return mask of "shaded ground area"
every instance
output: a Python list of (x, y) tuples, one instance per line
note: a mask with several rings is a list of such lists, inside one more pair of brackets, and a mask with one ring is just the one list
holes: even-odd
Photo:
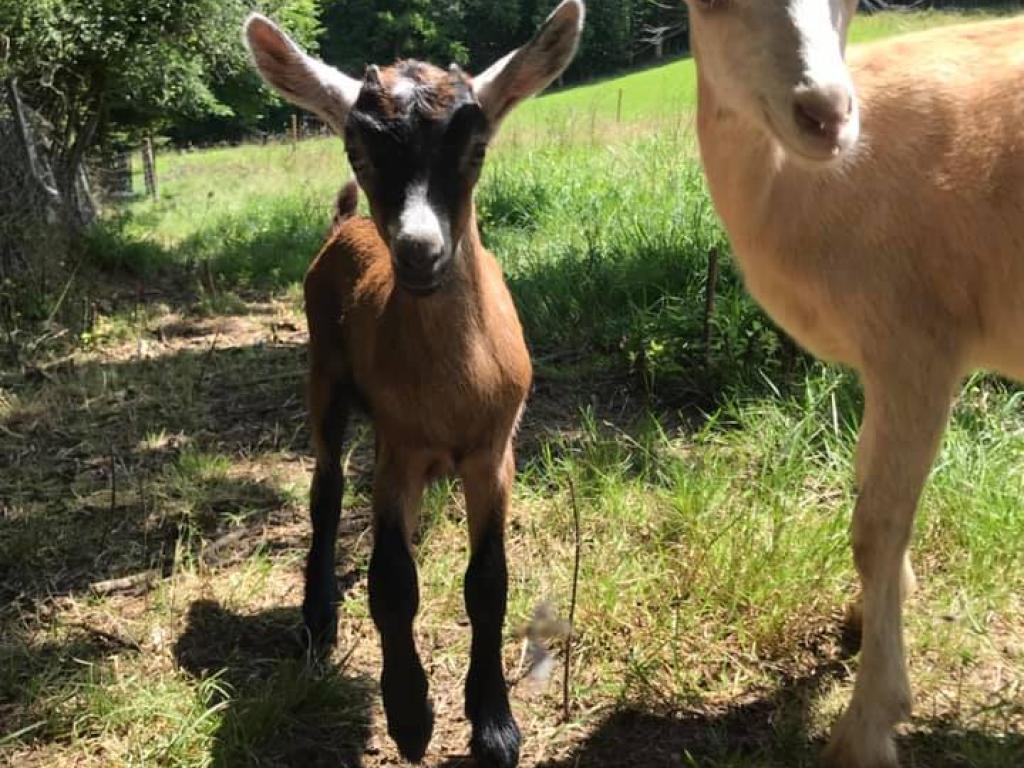
[[(347, 461), (349, 476), (337, 568), (343, 602), (339, 647), (328, 665), (312, 665), (304, 656), (299, 611), (309, 463), (303, 404), (304, 329), (294, 300), (245, 304), (246, 316), (166, 310), (112, 329), (90, 349), (51, 354), (2, 373), (0, 411), (0, 760), (12, 765), (389, 766), (399, 763), (383, 725), (376, 682), (380, 654), (367, 612), (365, 578), (369, 539), (366, 497), (371, 443), (364, 423), (354, 426)], [(615, 551), (605, 527), (630, 525), (610, 517), (620, 508), (663, 504), (664, 469), (696, 448), (684, 439), (654, 448), (635, 383), (614, 378), (581, 381), (553, 363), (542, 365), (521, 440), (522, 477), (510, 539), (514, 597), (505, 658), (511, 677), (520, 677), (520, 628), (538, 598), (564, 592), (572, 540), (557, 468), (586, 454), (586, 471), (577, 468), (584, 498), (604, 492), (612, 501), (586, 500), (586, 566), (572, 688), (573, 720), (562, 723), (559, 685), (516, 683), (512, 701), (524, 733), (523, 764), (562, 768), (581, 766), (811, 766), (849, 688), (854, 661), (843, 645), (837, 606), (811, 607), (795, 635), (780, 635), (774, 647), (752, 647), (734, 639), (740, 626), (712, 631), (713, 614), (691, 626), (669, 627), (628, 591), (645, 569), (616, 577), (616, 559), (650, 556), (652, 573), (662, 566), (660, 548), (685, 535), (657, 518), (639, 521), (633, 550)], [(900, 739), (908, 766), (1002, 768), (1024, 762), (1024, 678), (1020, 625), (985, 621), (992, 648), (969, 660), (933, 643), (915, 665), (921, 675), (918, 718)], [(432, 683), (438, 722), (426, 765), (470, 765), (461, 703), (469, 634), (460, 600), (465, 537), (458, 495), (444, 485), (426, 500), (421, 546), (423, 606), (417, 634)], [(666, 551), (664, 567), (695, 574), (693, 560)], [(609, 468), (637, 478), (635, 486), (602, 486)], [(655, 423), (659, 435), (693, 425), (673, 415)], [(669, 602), (687, 599), (683, 575), (670, 582)], [(594, 440), (593, 429), (614, 431), (618, 442)]]
[(377, 691), (370, 678), (346, 674), (343, 667), (327, 666), (311, 672), (306, 659), (298, 609), (278, 608), (251, 615), (239, 615), (226, 610), (214, 600), (197, 600), (189, 606), (186, 630), (175, 643), (174, 656), (180, 667), (199, 679), (213, 675), (231, 691), (223, 700), (226, 707), (212, 747), (213, 765), (337, 766), (359, 764), (367, 747), (371, 723), (371, 702)]
[(75, 354), (23, 372), (3, 428), (4, 451), (0, 456), (0, 490), (6, 520), (0, 546), (0, 595), (5, 601), (64, 593), (151, 568), (168, 575), (177, 559), (197, 555), (204, 546), (241, 525), (258, 534), (266, 525), (294, 519), (279, 486), (268, 479), (268, 466), (253, 459), (276, 455), (283, 462), (296, 462), (306, 441), (301, 390), (303, 352), (297, 327), (267, 321), (267, 337), (260, 326), (247, 327), (239, 317), (217, 321), (173, 319), (129, 343), (100, 354)]

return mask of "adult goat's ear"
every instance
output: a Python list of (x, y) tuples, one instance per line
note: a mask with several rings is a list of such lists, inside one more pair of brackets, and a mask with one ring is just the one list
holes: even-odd
[(546, 87), (568, 66), (577, 50), (583, 27), (585, 9), (582, 0), (564, 0), (551, 14), (528, 43), (499, 60), (474, 79), (473, 86), (476, 97), (484, 112), (495, 127), (516, 104)]
[(304, 53), (288, 36), (266, 17), (253, 12), (245, 21), (243, 27), (243, 39), (251, 55), (253, 64), (264, 80), (287, 100), (316, 114), (329, 124), (336, 133), (342, 134), (348, 113), (358, 96), (361, 86), (360, 82), (345, 75), (336, 69)]

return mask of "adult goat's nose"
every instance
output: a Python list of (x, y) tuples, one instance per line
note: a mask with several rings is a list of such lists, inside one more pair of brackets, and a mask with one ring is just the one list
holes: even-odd
[(814, 137), (836, 140), (850, 118), (853, 107), (853, 97), (848, 87), (840, 84), (800, 87), (794, 92), (794, 119), (798, 128), (803, 132)]

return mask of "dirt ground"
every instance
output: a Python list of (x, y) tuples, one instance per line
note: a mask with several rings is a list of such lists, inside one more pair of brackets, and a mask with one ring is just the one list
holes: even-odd
[[(0, 567), (1, 645), (8, 699), (0, 695), (0, 735), (53, 717), (74, 693), (83, 664), (129, 669), (135, 678), (203, 680), (214, 674), (232, 693), (217, 705), (226, 712), (210, 743), (213, 765), (360, 765), (371, 768), (403, 764), (386, 734), (376, 683), (380, 657), (375, 633), (366, 613), (365, 563), (370, 539), (364, 488), (372, 460), (365, 424), (354, 428), (356, 447), (347, 458), (357, 503), (345, 511), (339, 543), (338, 578), (344, 599), (338, 648), (328, 665), (309, 665), (304, 657), (299, 615), (301, 566), (307, 540), (305, 497), (310, 468), (302, 393), (305, 332), (293, 302), (247, 303), (246, 314), (199, 317), (166, 307), (89, 347), (14, 361), (2, 375), (8, 399), (0, 433), (0, 510), (3, 514)], [(512, 705), (524, 734), (522, 765), (552, 768), (639, 766), (815, 766), (830, 710), (818, 700), (840, 701), (850, 690), (852, 652), (839, 610), (800, 641), (776, 687), (690, 704), (616, 700), (614, 680), (591, 688), (572, 701), (572, 716), (563, 722), (559, 663), (547, 684), (515, 683)], [(468, 630), (464, 618), (442, 621), (420, 620), (417, 635), (431, 682), (437, 723), (426, 766), (470, 766), (462, 704)], [(1024, 765), (1021, 721), (945, 727), (939, 711), (923, 725), (906, 727), (900, 741), (906, 765), (932, 768)], [(524, 429), (521, 451), (528, 452), (556, 431), (571, 431), (579, 404), (616, 417), (640, 407), (623, 382), (605, 381), (597, 397), (580, 383), (551, 380), (541, 374)], [(110, 734), (76, 742), (73, 729), (47, 725), (33, 738), (0, 740), (0, 760), (14, 767), (119, 764)], [(1024, 718), (1020, 671), (989, 668), (986, 674), (1007, 675), (980, 686), (1018, 704), (998, 708), (998, 717)], [(208, 453), (235, 457), (230, 466), (186, 475), (168, 464)], [(436, 616), (461, 595), (442, 595), (440, 584), (426, 583), (421, 617)], [(521, 645), (513, 629), (505, 654), (510, 677), (518, 676)], [(944, 688), (949, 711), (969, 679)], [(174, 511), (187, 503), (187, 521)], [(1020, 642), (1008, 629), (1005, 642)]]

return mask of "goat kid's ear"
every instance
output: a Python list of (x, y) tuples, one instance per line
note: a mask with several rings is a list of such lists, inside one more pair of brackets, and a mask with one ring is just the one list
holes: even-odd
[(585, 9), (582, 0), (564, 0), (549, 16), (534, 36), (528, 43), (503, 57), (474, 79), (473, 86), (476, 97), (484, 112), (495, 127), (516, 104), (542, 90), (564, 71), (575, 55), (583, 28)]
[(287, 100), (316, 114), (328, 123), (337, 134), (342, 135), (348, 113), (358, 97), (361, 83), (319, 60), (307, 55), (275, 24), (261, 14), (252, 13), (243, 24), (243, 37), (255, 67), (264, 80)]

